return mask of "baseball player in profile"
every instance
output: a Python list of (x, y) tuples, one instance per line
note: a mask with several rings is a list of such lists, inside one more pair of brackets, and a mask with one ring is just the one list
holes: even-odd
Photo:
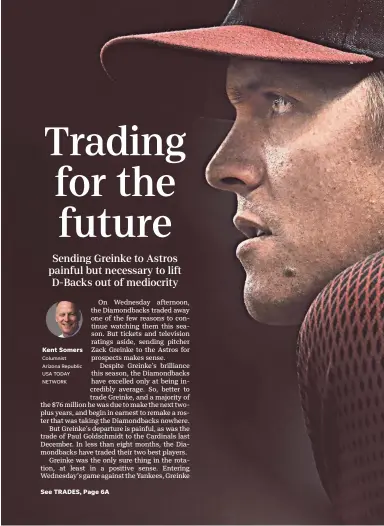
[[(237, 0), (221, 26), (191, 30), (119, 37), (107, 43), (102, 50), (103, 65), (110, 76), (118, 79), (135, 57), (131, 50), (141, 43), (159, 48), (175, 47), (228, 56), (226, 95), (236, 111), (236, 118), (230, 131), (207, 167), (206, 175), (209, 185), (236, 194), (237, 206), (234, 223), (246, 238), (237, 248), (237, 255), (246, 272), (244, 295), (246, 307), (254, 320), (273, 325), (299, 325), (316, 297), (339, 274), (358, 264), (330, 286), (329, 323), (325, 328), (312, 316), (310, 325), (325, 335), (321, 353), (316, 354), (316, 346), (302, 353), (300, 378), (309, 431), (321, 480), (341, 520), (351, 523), (375, 523), (384, 521), (384, 401), (381, 387), (384, 383), (383, 259), (384, 235), (384, 6), (383, 0), (333, 1)], [(366, 407), (376, 407), (367, 423), (363, 414)], [(351, 282), (357, 286), (352, 295), (347, 292)], [(331, 344), (327, 343), (327, 332), (334, 330)], [(304, 335), (300, 340), (305, 344), (315, 339)], [(163, 74), (176, 83), (171, 71)], [(342, 419), (339, 415), (349, 413), (355, 417)], [(319, 317), (325, 310), (323, 297)], [(369, 302), (360, 298), (364, 290)], [(340, 439), (349, 434), (350, 440)]]

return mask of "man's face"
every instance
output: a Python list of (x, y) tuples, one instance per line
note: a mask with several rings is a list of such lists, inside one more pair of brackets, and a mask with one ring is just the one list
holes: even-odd
[(56, 321), (64, 337), (68, 337), (73, 335), (77, 331), (78, 325), (78, 314), (74, 303), (65, 301), (62, 301), (57, 305), (56, 310)]
[(361, 70), (345, 66), (303, 65), (244, 60), (232, 60), (227, 73), (227, 94), (236, 111), (237, 117), (232, 129), (207, 168), (207, 180), (212, 186), (237, 193), (237, 211), (234, 223), (248, 238), (238, 246), (237, 255), (246, 270), (245, 301), (248, 311), (256, 320), (270, 324), (296, 324), (301, 322), (310, 304), (319, 291), (340, 271), (384, 246), (384, 155), (380, 147), (372, 148), (367, 116), (367, 83), (362, 80)]

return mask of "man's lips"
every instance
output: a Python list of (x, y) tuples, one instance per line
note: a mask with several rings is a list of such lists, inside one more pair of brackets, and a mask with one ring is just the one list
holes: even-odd
[(61, 323), (62, 328), (68, 328), (68, 329), (72, 328), (74, 324), (72, 322), (71, 324), (67, 323)]
[[(237, 257), (241, 260), (250, 251), (257, 250), (260, 257), (261, 255), (261, 249), (265, 256), (270, 251), (266, 248), (271, 244), (267, 241), (275, 239), (274, 235), (268, 226), (263, 222), (251, 214), (249, 214), (243, 212), (242, 214), (238, 213), (234, 218), (234, 223), (237, 229), (241, 231), (247, 238), (238, 245), (236, 252)], [(267, 249), (266, 253), (263, 249)]]
[(259, 220), (251, 216), (236, 214), (233, 221), (237, 229), (243, 233), (248, 239), (255, 238), (260, 238), (273, 235), (272, 234), (271, 230), (264, 224)]

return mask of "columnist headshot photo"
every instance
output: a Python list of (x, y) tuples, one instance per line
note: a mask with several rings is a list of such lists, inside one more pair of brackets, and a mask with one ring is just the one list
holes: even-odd
[[(227, 57), (225, 93), (236, 114), (228, 134), (206, 168), (206, 180), (212, 187), (236, 195), (237, 209), (232, 221), (245, 238), (237, 248), (236, 254), (245, 271), (244, 302), (251, 317), (266, 325), (301, 326), (297, 356), (299, 384), (307, 427), (319, 476), (337, 517), (343, 523), (377, 524), (384, 522), (384, 408), (382, 387), (384, 380), (384, 0), (314, 0), (236, 0), (221, 26), (138, 35), (123, 35), (107, 42), (100, 53), (103, 67), (112, 79), (123, 82), (132, 69), (154, 73), (160, 54), (184, 50), (186, 63), (193, 54)], [(208, 78), (206, 70), (198, 67), (191, 75), (191, 87), (197, 91), (199, 83), (214, 86), (221, 80)], [(161, 80), (175, 86), (183, 80), (176, 67), (161, 71)], [(140, 47), (150, 49), (145, 66), (134, 61)]]
[(52, 305), (47, 313), (46, 320), (47, 327), (52, 333), (60, 338), (68, 338), (76, 335), (80, 330), (82, 323), (82, 315), (76, 304), (74, 302), (62, 300)]

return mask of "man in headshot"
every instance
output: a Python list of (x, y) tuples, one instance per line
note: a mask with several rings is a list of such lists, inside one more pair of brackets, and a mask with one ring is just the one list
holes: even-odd
[(56, 310), (55, 319), (61, 332), (59, 336), (61, 338), (66, 338), (74, 336), (79, 330), (80, 314), (76, 306), (73, 302), (65, 301), (59, 301), (56, 306)]
[[(244, 295), (247, 310), (256, 321), (272, 325), (300, 325), (314, 299), (340, 272), (382, 250), (384, 243), (384, 0), (345, 1), (263, 0), (237, 0), (221, 26), (146, 35), (128, 35), (111, 40), (102, 49), (102, 62), (109, 75), (116, 80), (123, 78), (128, 63), (132, 69), (138, 44), (153, 48), (153, 57), (170, 47), (219, 55), (228, 57), (226, 88), (228, 98), (236, 112), (236, 118), (229, 133), (208, 165), (205, 175), (209, 184), (221, 190), (236, 193), (237, 208), (233, 223), (247, 238), (237, 247), (237, 255), (246, 272)], [(366, 490), (366, 477), (378, 480), (383, 475), (366, 467), (366, 445), (360, 435), (355, 441), (361, 449), (352, 461), (364, 467), (357, 477), (345, 466), (337, 436), (339, 423), (333, 421), (331, 431), (326, 427), (330, 421), (322, 410), (336, 404), (332, 394), (326, 404), (322, 398), (316, 410), (322, 414), (316, 436), (310, 433), (322, 482), (338, 513), (347, 522), (384, 520), (382, 479)], [(177, 71), (163, 71), (162, 80), (177, 85)], [(330, 378), (335, 362), (323, 367)], [(330, 469), (327, 455), (331, 448), (334, 464)], [(356, 353), (369, 352), (368, 346), (360, 345)], [(384, 372), (384, 359), (378, 355), (377, 362)], [(351, 392), (353, 382), (345, 386), (345, 396)], [(354, 431), (354, 422), (345, 423), (350, 432)], [(362, 331), (355, 334), (355, 340), (366, 335)], [(208, 78), (200, 79), (196, 70), (196, 79), (209, 84)], [(358, 406), (357, 399), (351, 401), (352, 407)], [(355, 351), (351, 343), (351, 360)], [(377, 283), (377, 275), (370, 281)], [(151, 64), (144, 64), (151, 71)]]

